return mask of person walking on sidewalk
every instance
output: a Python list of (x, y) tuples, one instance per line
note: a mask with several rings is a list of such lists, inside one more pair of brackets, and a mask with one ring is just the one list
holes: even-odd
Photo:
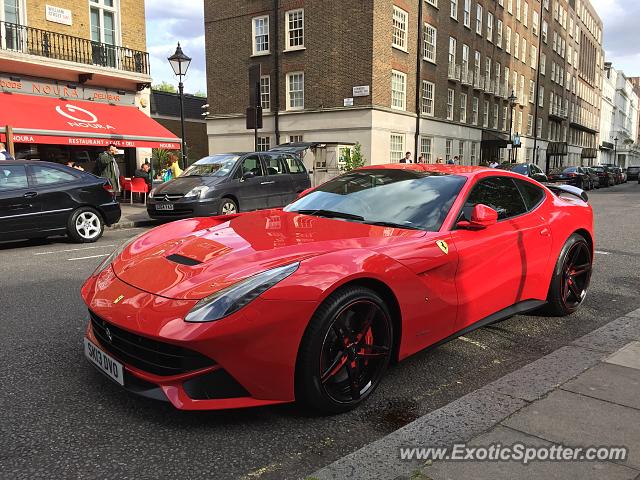
[(0, 161), (3, 160), (15, 160), (6, 149), (6, 147), (4, 143), (0, 142)]
[(184, 171), (180, 168), (178, 160), (178, 156), (172, 153), (170, 153), (169, 155), (168, 153), (169, 168), (171, 172), (171, 178), (175, 179), (176, 178), (180, 176), (183, 172)]
[(120, 188), (119, 180), (120, 174), (119, 168), (115, 159), (115, 155), (118, 153), (118, 149), (114, 144), (110, 144), (105, 152), (102, 152), (97, 159), (95, 169), (93, 173), (97, 176), (104, 178), (110, 181), (115, 195), (119, 194)]

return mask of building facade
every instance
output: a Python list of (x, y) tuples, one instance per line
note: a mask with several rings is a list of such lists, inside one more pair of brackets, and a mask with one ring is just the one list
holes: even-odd
[(600, 133), (601, 142), (600, 147), (600, 163), (617, 165), (623, 168), (633, 165), (640, 165), (640, 147), (638, 143), (638, 124), (639, 114), (638, 110), (639, 98), (635, 90), (632, 81), (625, 76), (623, 72), (614, 68), (611, 63), (606, 62), (604, 71), (602, 110)]
[[(252, 148), (252, 132), (245, 130), (244, 111), (248, 104), (248, 67), (259, 62), (262, 68), (261, 97), (266, 116), (259, 143), (263, 147), (292, 140), (360, 142), (370, 164), (398, 161), (408, 151), (432, 161), (459, 158), (464, 165), (508, 159), (510, 132), (520, 147), (515, 149), (512, 159), (534, 161), (543, 166), (593, 163), (597, 154), (603, 61), (601, 20), (587, 0), (356, 0), (348, 2), (333, 0), (251, 1), (205, 0), (205, 15), (210, 113), (208, 129), (211, 152)], [(513, 93), (517, 104), (510, 109), (509, 96)]]
[(138, 164), (151, 156), (151, 148), (163, 144), (174, 147), (179, 145), (175, 136), (149, 119), (149, 91), (150, 81), (149, 56), (146, 52), (145, 3), (137, 0), (67, 0), (63, 2), (36, 0), (0, 0), (0, 140), (9, 144), (17, 157), (62, 162), (72, 161), (83, 164), (94, 160), (107, 144), (114, 143), (121, 149), (120, 165), (122, 173), (132, 173)]

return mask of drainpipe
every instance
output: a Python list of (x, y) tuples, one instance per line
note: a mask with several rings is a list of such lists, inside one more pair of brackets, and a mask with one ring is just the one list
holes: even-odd
[(544, 10), (543, 4), (541, 2), (539, 23), (538, 28), (538, 40), (537, 63), (537, 71), (535, 95), (534, 102), (535, 107), (533, 128), (534, 142), (533, 153), (535, 157), (535, 164), (538, 165), (538, 134), (537, 136), (538, 126), (539, 98), (540, 92), (540, 79), (541, 75), (540, 68), (541, 53), (542, 47), (542, 29)]
[(279, 31), (279, 0), (273, 0), (274, 24), (275, 37), (274, 40), (274, 66), (275, 88), (275, 97), (272, 106), (274, 116), (275, 140), (276, 145), (280, 145), (279, 106), (280, 108), (280, 69), (279, 62), (280, 58), (279, 47), (279, 40), (280, 36)]
[(418, 0), (419, 7), (418, 8), (418, 26), (417, 30), (418, 34), (417, 43), (417, 53), (416, 58), (417, 62), (416, 73), (416, 126), (415, 141), (414, 160), (416, 163), (420, 153), (420, 131), (422, 115), (421, 110), (421, 94), (422, 80), (421, 76), (422, 66), (422, 54), (423, 20), (423, 0)]

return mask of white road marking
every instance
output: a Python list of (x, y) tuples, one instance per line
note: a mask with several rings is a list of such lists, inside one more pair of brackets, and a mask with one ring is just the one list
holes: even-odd
[(42, 252), (33, 254), (37, 256), (41, 255), (45, 255), (61, 253), (66, 253), (71, 252), (88, 250), (114, 247), (117, 245), (113, 244), (108, 244), (110, 245), (104, 245), (87, 247), (71, 249), (52, 251)]
[(458, 339), (474, 345), (480, 348), (485, 349), (489, 348), (488, 346), (477, 341), (476, 341), (464, 336), (459, 336)]
[(611, 255), (611, 252), (602, 251), (596, 250), (595, 252), (596, 254), (605, 255)]
[(111, 254), (100, 254), (102, 255), (98, 255), (83, 257), (74, 258), (66, 259), (69, 261), (76, 261), (92, 259), (100, 258), (109, 256)]

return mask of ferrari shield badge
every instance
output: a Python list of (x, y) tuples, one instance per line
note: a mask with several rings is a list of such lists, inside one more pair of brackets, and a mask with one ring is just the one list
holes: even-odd
[(449, 251), (448, 243), (442, 240), (438, 240), (436, 243), (437, 245), (442, 251), (445, 255), (448, 255)]
[(117, 304), (122, 300), (124, 299), (124, 295), (121, 295), (115, 299), (113, 303), (113, 304)]

